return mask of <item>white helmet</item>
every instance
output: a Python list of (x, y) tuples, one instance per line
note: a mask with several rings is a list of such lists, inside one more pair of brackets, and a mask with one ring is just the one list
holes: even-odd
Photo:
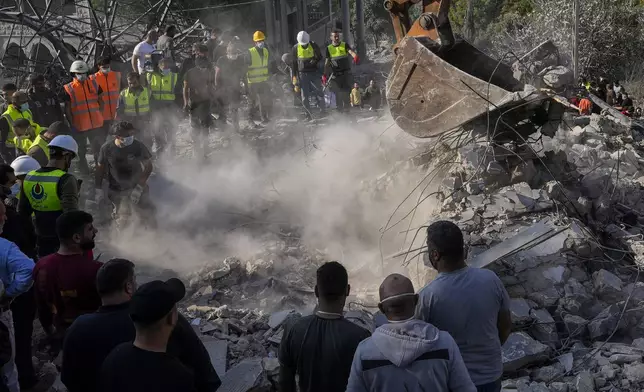
[(65, 150), (72, 152), (78, 156), (78, 145), (72, 136), (66, 135), (59, 135), (54, 138), (48, 145), (50, 147), (58, 147)]
[(309, 44), (310, 40), (310, 38), (309, 34), (305, 31), (300, 31), (297, 36), (297, 42), (301, 45), (305, 45)]
[(23, 155), (15, 159), (10, 165), (14, 170), (16, 176), (25, 175), (33, 170), (37, 170), (41, 168), (40, 164), (32, 157), (27, 155)]
[(70, 72), (73, 73), (89, 73), (89, 68), (86, 62), (85, 62), (81, 60), (77, 60), (72, 63), (72, 64), (70, 68)]

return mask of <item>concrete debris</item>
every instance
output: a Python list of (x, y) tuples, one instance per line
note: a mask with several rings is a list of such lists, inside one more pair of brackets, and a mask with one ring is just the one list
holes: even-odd
[(596, 340), (603, 337), (607, 337), (615, 331), (626, 327), (625, 319), (620, 317), (621, 309), (618, 305), (610, 305), (594, 318), (588, 325), (589, 334), (591, 339)]
[(502, 355), (504, 367), (504, 371), (508, 372), (515, 371), (525, 366), (542, 362), (548, 359), (550, 352), (550, 348), (530, 337), (527, 333), (521, 332), (513, 332), (503, 346)]
[(575, 386), (577, 391), (584, 391), (593, 392), (596, 390), (595, 385), (595, 381), (591, 373), (587, 371), (584, 371), (577, 375), (575, 382)]
[(261, 357), (260, 359), (248, 359), (243, 361), (228, 371), (221, 379), (222, 384), (216, 391), (229, 392), (246, 392), (256, 387), (261, 383), (260, 378), (262, 375), (263, 370)]
[(512, 298), (510, 301), (510, 310), (512, 318), (513, 324), (518, 325), (526, 324), (531, 322), (532, 318), (530, 314), (531, 308), (527, 301), (523, 298)]

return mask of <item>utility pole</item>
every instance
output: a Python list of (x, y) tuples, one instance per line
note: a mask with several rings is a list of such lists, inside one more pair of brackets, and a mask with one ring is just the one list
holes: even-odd
[(265, 9), (266, 29), (266, 33), (269, 45), (275, 45), (279, 41), (277, 38), (275, 28), (275, 17), (274, 0), (265, 0)]
[(579, 65), (579, 54), (578, 50), (579, 42), (579, 33), (580, 11), (579, 0), (573, 0), (573, 19), (574, 17), (573, 26), (573, 69), (575, 84), (579, 78), (580, 74)]

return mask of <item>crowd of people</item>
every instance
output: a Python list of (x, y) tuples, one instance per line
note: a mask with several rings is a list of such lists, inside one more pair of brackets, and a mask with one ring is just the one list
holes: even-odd
[(636, 107), (632, 97), (627, 92), (617, 79), (613, 82), (604, 77), (600, 77), (597, 81), (581, 77), (578, 83), (579, 92), (576, 96), (572, 98), (571, 102), (579, 108), (580, 115), (589, 115), (593, 113), (599, 114), (602, 110), (601, 106), (593, 104), (589, 96), (589, 92), (602, 100), (609, 106), (614, 108), (627, 116), (638, 119), (642, 117), (642, 108)]

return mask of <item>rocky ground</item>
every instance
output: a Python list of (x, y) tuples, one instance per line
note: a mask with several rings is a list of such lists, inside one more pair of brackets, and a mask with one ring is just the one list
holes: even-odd
[[(346, 317), (372, 331), (382, 320), (374, 307), (377, 302), (374, 289), (384, 272), (403, 265), (418, 289), (430, 280), (435, 273), (424, 264), (421, 223), (442, 219), (456, 220), (464, 232), (468, 248), (468, 262), (475, 267), (492, 269), (500, 276), (511, 297), (513, 332), (503, 348), (504, 391), (537, 391), (640, 391), (644, 386), (644, 277), (639, 274), (644, 262), (644, 149), (644, 130), (636, 123), (609, 112), (599, 115), (577, 117), (567, 112), (556, 132), (537, 133), (504, 141), (490, 140), (487, 127), (472, 126), (451, 139), (417, 143), (391, 165), (391, 170), (363, 180), (361, 192), (376, 200), (399, 198), (401, 188), (417, 191), (417, 204), (431, 204), (433, 214), (412, 207), (401, 221), (405, 223), (404, 246), (399, 253), (382, 259), (382, 266), (356, 265), (350, 272), (352, 277), (370, 276), (371, 287), (358, 287), (348, 304)], [(269, 224), (253, 232), (260, 249), (245, 255), (215, 258), (181, 275), (190, 290), (180, 307), (204, 341), (214, 365), (223, 380), (222, 391), (275, 391), (279, 365), (276, 355), (285, 324), (314, 310), (315, 268), (331, 258), (327, 249), (318, 248), (303, 240), (298, 224)], [(324, 120), (304, 125), (296, 120), (282, 120), (271, 130), (245, 130), (239, 137), (254, 148), (277, 153), (285, 147), (316, 151), (315, 130), (326, 124)], [(362, 112), (356, 126), (373, 127), (389, 124), (389, 119)], [(214, 150), (224, 150), (231, 145), (230, 134), (217, 134), (210, 139)], [(164, 276), (170, 272), (154, 270), (138, 271), (150, 277)], [(383, 222), (383, 233), (398, 223)], [(274, 209), (279, 203), (279, 198), (267, 204)], [(402, 180), (422, 178), (417, 184)], [(247, 225), (236, 221), (235, 227)]]

